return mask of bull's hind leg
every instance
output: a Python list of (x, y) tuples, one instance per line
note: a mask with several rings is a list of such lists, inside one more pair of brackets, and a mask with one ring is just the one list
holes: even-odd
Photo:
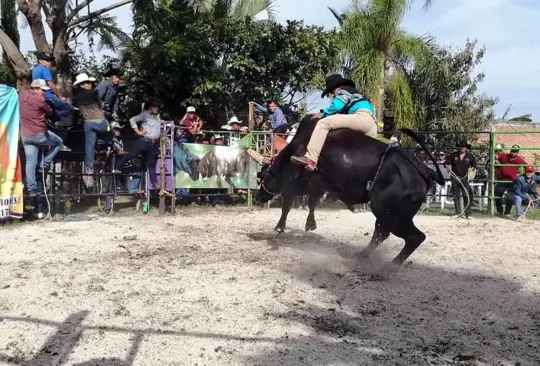
[(287, 217), (289, 213), (293, 203), (294, 199), (294, 195), (290, 193), (286, 192), (288, 193), (282, 193), (282, 213), (277, 225), (276, 226), (274, 230), (281, 233), (285, 231)]
[(377, 219), (375, 225), (375, 229), (371, 240), (367, 247), (358, 254), (360, 257), (367, 258), (372, 254), (383, 241), (387, 239), (390, 234), (390, 232), (387, 228), (383, 226), (381, 220)]
[(312, 231), (316, 230), (317, 226), (314, 214), (315, 209), (320, 201), (323, 195), (319, 195), (311, 194), (308, 199), (309, 214), (308, 215), (305, 226), (305, 231)]
[(394, 266), (398, 266), (402, 265), (405, 260), (411, 255), (426, 238), (426, 235), (415, 226), (411, 217), (411, 219), (400, 221), (395, 222), (391, 231), (393, 234), (405, 240), (405, 245), (398, 255), (393, 259), (392, 263)]

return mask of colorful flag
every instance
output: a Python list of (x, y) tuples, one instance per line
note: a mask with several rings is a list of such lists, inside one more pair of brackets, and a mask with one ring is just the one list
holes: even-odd
[(4, 221), (10, 218), (21, 218), (23, 214), (23, 189), (21, 164), (19, 156), (19, 135), (20, 121), (18, 95), (15, 89), (4, 85), (0, 85), (0, 221)]

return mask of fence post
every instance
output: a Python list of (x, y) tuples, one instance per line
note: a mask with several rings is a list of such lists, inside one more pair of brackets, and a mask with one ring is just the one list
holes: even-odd
[(254, 125), (254, 104), (251, 102), (249, 102), (248, 115), (248, 125), (249, 131), (253, 131)]
[(495, 186), (494, 182), (495, 176), (494, 177), (495, 161), (495, 155), (496, 137), (495, 133), (491, 131), (490, 133), (489, 154), (490, 158), (489, 159), (490, 162), (489, 173), (490, 171), (488, 184), (489, 188), (489, 198), (488, 196), (489, 204), (489, 213), (492, 217), (495, 211), (494, 204), (494, 186)]

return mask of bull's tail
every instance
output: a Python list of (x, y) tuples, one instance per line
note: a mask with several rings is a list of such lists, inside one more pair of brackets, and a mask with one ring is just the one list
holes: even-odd
[(434, 181), (441, 185), (445, 185), (445, 179), (435, 158), (429, 150), (425, 145), (422, 139), (413, 131), (405, 128), (399, 130), (410, 137), (417, 143), (421, 146), (421, 147), (427, 154), (430, 159), (433, 163), (436, 171), (429, 169), (431, 173), (432, 171), (431, 177)]

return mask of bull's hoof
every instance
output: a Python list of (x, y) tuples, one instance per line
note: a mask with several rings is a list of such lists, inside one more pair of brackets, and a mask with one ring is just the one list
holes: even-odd
[(316, 230), (317, 228), (316, 222), (311, 222), (313, 223), (306, 223), (305, 227), (305, 231), (307, 232)]
[(276, 226), (274, 229), (274, 231), (278, 232), (279, 233), (283, 233), (285, 230), (285, 228), (280, 226)]

